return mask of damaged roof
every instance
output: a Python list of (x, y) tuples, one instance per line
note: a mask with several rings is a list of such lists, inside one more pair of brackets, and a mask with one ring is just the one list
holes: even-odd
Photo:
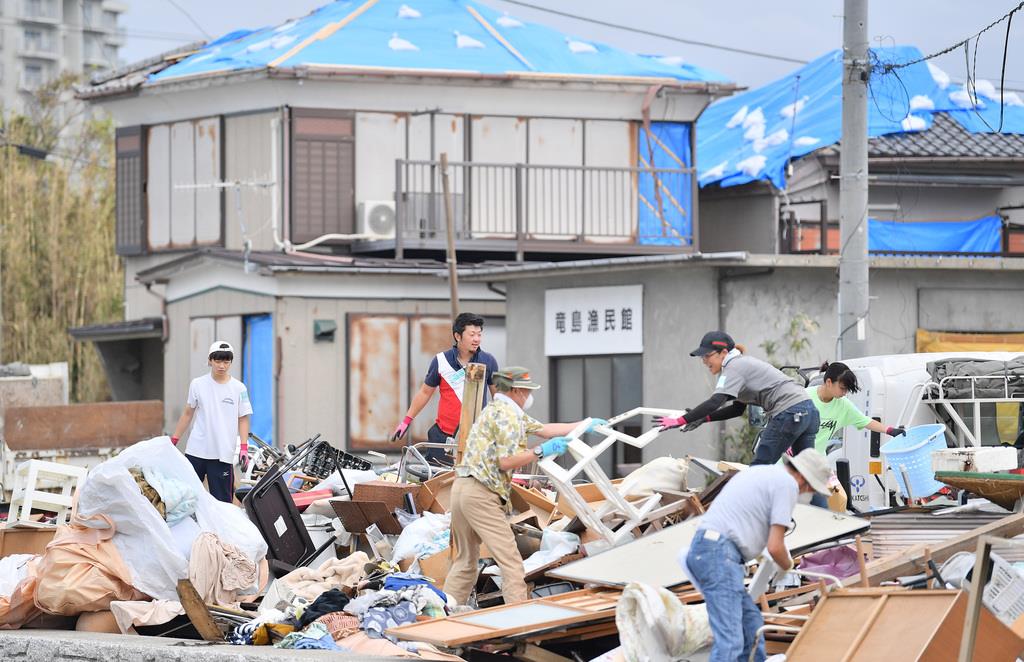
[(517, 78), (600, 79), (643, 83), (652, 79), (700, 89), (736, 87), (722, 75), (673, 57), (638, 54), (522, 20), (470, 0), (435, 0), (426, 4), (397, 0), (336, 0), (302, 17), (277, 25), (251, 30), (238, 30), (160, 63), (135, 68), (128, 73), (79, 89), (80, 97), (92, 98), (165, 83), (249, 72), (290, 75), (345, 71), (357, 73)]

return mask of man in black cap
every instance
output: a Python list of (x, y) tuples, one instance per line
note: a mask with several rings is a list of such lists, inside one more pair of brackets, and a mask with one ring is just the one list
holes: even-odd
[(679, 417), (662, 417), (659, 422), (663, 429), (682, 427), (684, 432), (692, 430), (709, 421), (720, 421), (743, 415), (747, 404), (761, 406), (770, 419), (761, 434), (752, 464), (775, 464), (790, 447), (794, 455), (807, 448), (812, 448), (819, 425), (819, 413), (805, 390), (789, 377), (767, 362), (745, 355), (728, 334), (722, 331), (710, 331), (704, 335), (699, 346), (689, 354), (701, 358), (708, 370), (717, 377), (715, 390), (711, 397)]

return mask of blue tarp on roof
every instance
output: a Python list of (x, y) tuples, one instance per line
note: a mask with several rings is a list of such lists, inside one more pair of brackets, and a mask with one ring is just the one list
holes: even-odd
[(971, 253), (999, 253), (1002, 249), (1002, 217), (994, 215), (975, 220), (948, 222), (898, 222), (869, 219), (868, 237), (870, 252), (907, 252), (940, 253), (956, 252)]
[[(841, 137), (842, 67), (841, 51), (836, 50), (763, 87), (717, 101), (704, 112), (697, 123), (699, 185), (719, 184), (724, 187), (768, 179), (779, 189), (785, 188), (785, 167), (790, 160), (837, 143)], [(999, 124), (999, 96), (992, 86), (981, 80), (976, 94), (968, 95), (961, 87), (949, 85), (949, 77), (929, 63), (921, 62), (887, 73), (878, 69), (881, 65), (910, 62), (922, 56), (917, 48), (904, 46), (871, 50), (877, 66), (870, 80), (868, 136), (927, 130), (931, 126), (934, 112), (948, 112), (970, 132), (992, 132)], [(1005, 98), (1003, 133), (1024, 133), (1024, 106), (1018, 96), (1011, 94)], [(990, 125), (991, 130), (978, 118), (980, 113)], [(978, 103), (977, 109), (971, 108), (976, 98)]]
[(153, 82), (195, 75), (269, 67), (347, 67), (470, 72), (484, 74), (498, 74), (531, 72), (584, 75), (671, 78), (687, 81), (723, 81), (720, 75), (670, 59), (663, 61), (564, 34), (545, 26), (528, 23), (468, 0), (379, 0), (375, 3), (362, 0), (337, 0), (299, 19), (212, 42), (196, 53), (150, 77)]

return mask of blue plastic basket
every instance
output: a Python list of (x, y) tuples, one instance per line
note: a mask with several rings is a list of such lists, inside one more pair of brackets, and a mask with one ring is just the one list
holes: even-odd
[(912, 494), (915, 499), (933, 495), (943, 487), (943, 483), (935, 480), (932, 465), (932, 452), (947, 448), (944, 434), (946, 427), (942, 424), (930, 424), (917, 426), (907, 429), (905, 434), (894, 438), (880, 448), (889, 468), (893, 471), (901, 494), (905, 497), (910, 496), (902, 474), (901, 467), (905, 469), (909, 481)]

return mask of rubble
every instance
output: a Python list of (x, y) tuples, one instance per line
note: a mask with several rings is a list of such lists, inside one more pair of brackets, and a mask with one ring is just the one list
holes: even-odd
[[(710, 638), (703, 601), (676, 560), (719, 490), (744, 465), (689, 458), (660, 458), (614, 481), (598, 470), (592, 446), (576, 446), (571, 470), (547, 468), (515, 478), (509, 516), (534, 597), (523, 604), (501, 604), (500, 575), (482, 546), (475, 610), (455, 606), (441, 590), (453, 555), (447, 509), (454, 471), (429, 472), (419, 481), (408, 466), (371, 469), (361, 459), (325, 448), (327, 442), (313, 437), (287, 455), (274, 450), (255, 456), (242, 508), (211, 499), (167, 437), (137, 443), (94, 469), (77, 489), (74, 513), (67, 525), (20, 521), (0, 530), (0, 567), (7, 575), (0, 585), (0, 622), (3, 628), (63, 628), (114, 635), (155, 635), (159, 641), (183, 636), (244, 650), (309, 648), (362, 655), (457, 660), (480, 650), (526, 660), (572, 660), (568, 653), (611, 661), (688, 655), (708, 645)], [(1024, 513), (975, 512), (979, 508), (909, 505), (857, 515), (798, 504), (786, 545), (799, 564), (795, 572), (775, 577), (770, 562), (750, 566), (750, 592), (765, 614), (767, 650), (793, 660), (820, 659), (825, 646), (836, 655), (869, 659), (900, 631), (900, 659), (940, 659), (965, 638), (965, 614), (976, 607), (975, 659), (996, 660), (1024, 650), (1024, 603), (1007, 607), (1007, 585), (1024, 584), (1010, 563), (1024, 555), (1007, 549), (984, 561), (998, 567), (1001, 585), (980, 586), (986, 597), (975, 607), (967, 576), (982, 545), (1024, 535)], [(49, 650), (38, 638), (14, 635), (10, 649)], [(313, 520), (328, 521), (336, 517), (319, 545), (309, 535)], [(656, 435), (625, 439), (606, 434), (607, 443), (645, 443)], [(574, 472), (596, 480), (574, 483)], [(985, 474), (988, 483), (1011, 474)], [(116, 638), (102, 643), (119, 651)]]

